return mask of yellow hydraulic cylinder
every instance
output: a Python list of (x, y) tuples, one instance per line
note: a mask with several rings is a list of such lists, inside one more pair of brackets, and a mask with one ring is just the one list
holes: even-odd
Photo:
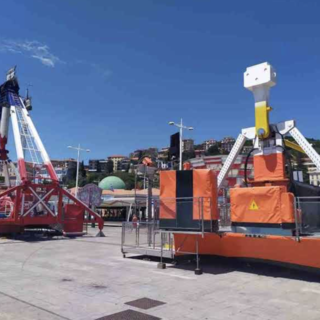
[(272, 66), (266, 62), (247, 68), (244, 74), (244, 87), (253, 92), (254, 97), (255, 101), (255, 121), (256, 135), (261, 139), (266, 139), (270, 137), (269, 113), (271, 109), (268, 104), (269, 98), (269, 94), (270, 88), (276, 85), (276, 73)]
[(255, 124), (256, 132), (257, 136), (261, 139), (266, 139), (268, 138), (270, 134), (269, 117), (269, 113), (272, 109), (268, 106), (267, 101), (261, 101), (255, 103)]
[(285, 146), (297, 151), (301, 153), (305, 153), (305, 151), (297, 144), (293, 142), (286, 139), (284, 139)]

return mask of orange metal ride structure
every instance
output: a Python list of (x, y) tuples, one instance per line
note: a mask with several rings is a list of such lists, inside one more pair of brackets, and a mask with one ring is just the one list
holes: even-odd
[[(83, 223), (95, 220), (98, 224), (102, 236), (103, 222), (101, 217), (78, 199), (60, 186), (58, 178), (38, 133), (31, 119), (29, 112), (32, 108), (31, 99), (28, 95), (23, 99), (19, 94), (19, 86), (14, 67), (8, 71), (6, 80), (0, 87), (0, 158), (4, 182), (0, 196), (0, 234), (12, 234), (21, 233), (28, 229), (33, 229), (67, 235), (83, 235)], [(17, 167), (9, 160), (7, 147), (10, 118), (11, 120), (17, 156)]]
[[(272, 109), (269, 105), (269, 89), (276, 84), (276, 74), (272, 66), (266, 63), (247, 68), (244, 74), (244, 86), (254, 93), (256, 122), (255, 127), (243, 129), (219, 174), (215, 179), (215, 186), (210, 185), (211, 191), (208, 191), (208, 183), (205, 182), (210, 170), (200, 170), (204, 178), (196, 186), (186, 180), (187, 170), (175, 173), (162, 173), (160, 179), (161, 197), (160, 214), (160, 229), (165, 230), (171, 229), (174, 236), (175, 250), (176, 256), (181, 252), (197, 252), (203, 255), (211, 255), (227, 257), (251, 259), (316, 270), (320, 268), (320, 230), (319, 225), (314, 232), (306, 232), (303, 228), (303, 218), (308, 210), (307, 203), (319, 205), (320, 201), (319, 192), (320, 188), (316, 190), (316, 196), (304, 197), (309, 192), (301, 193), (301, 189), (309, 187), (300, 183), (298, 188), (292, 178), (288, 161), (288, 146), (306, 154), (320, 171), (320, 157), (296, 127), (293, 120), (275, 124), (269, 124), (269, 113)], [(219, 227), (206, 229), (206, 224), (199, 220), (215, 222), (218, 224), (219, 211), (216, 199), (218, 194), (217, 190), (223, 188), (225, 179), (247, 140), (253, 140), (253, 147), (248, 157), (253, 156), (254, 174), (254, 179), (250, 180), (246, 177), (244, 184), (230, 189), (230, 209), (231, 225), (229, 229)], [(166, 198), (175, 197), (176, 203), (184, 201), (177, 193), (177, 189), (182, 190), (181, 184), (185, 186), (181, 196), (186, 195), (195, 201), (195, 189), (196, 195), (207, 199), (212, 198), (210, 211), (206, 210), (202, 217), (192, 218), (198, 222), (198, 233), (190, 232), (190, 225), (184, 225), (180, 223), (188, 210), (177, 210), (177, 206), (171, 203), (171, 207), (166, 204)], [(297, 144), (284, 138), (289, 134), (293, 137)], [(167, 222), (168, 218), (176, 221), (170, 226)], [(184, 189), (189, 182), (189, 192)], [(297, 201), (306, 205), (299, 206)], [(319, 210), (315, 216), (320, 217)], [(184, 174), (184, 178), (178, 178)]]

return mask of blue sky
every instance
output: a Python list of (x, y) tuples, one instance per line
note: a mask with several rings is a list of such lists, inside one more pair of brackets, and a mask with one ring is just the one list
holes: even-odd
[[(135, 149), (153, 146), (162, 147), (169, 144), (169, 136), (175, 130), (167, 125), (168, 121), (179, 121), (181, 115), (186, 124), (194, 127), (195, 131), (185, 134), (199, 142), (212, 138), (219, 139), (227, 135), (237, 136), (242, 128), (254, 125), (254, 105), (252, 93), (243, 88), (242, 74), (248, 66), (267, 61), (275, 67), (278, 77), (278, 85), (271, 90), (272, 121), (295, 119), (300, 130), (308, 137), (320, 138), (319, 125), (320, 79), (320, 2), (308, 0), (231, 1), (187, 0), (122, 0), (94, 1), (74, 0), (38, 1), (10, 0), (3, 5), (5, 13), (0, 16), (0, 74), (4, 74), (13, 65), (18, 65), (18, 74), (23, 93), (28, 84), (32, 84), (33, 106), (32, 116), (51, 158), (64, 158), (75, 154), (65, 146), (80, 143), (92, 151), (85, 158), (104, 158), (111, 154), (128, 154)], [(12, 159), (16, 153), (10, 150)]]

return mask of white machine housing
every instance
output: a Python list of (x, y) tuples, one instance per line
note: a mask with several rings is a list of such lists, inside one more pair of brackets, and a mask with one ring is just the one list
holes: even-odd
[(268, 101), (269, 97), (269, 92), (270, 88), (276, 85), (277, 80), (276, 73), (273, 67), (267, 62), (252, 66), (248, 67), (244, 73), (244, 87), (253, 92), (255, 100), (255, 102)]

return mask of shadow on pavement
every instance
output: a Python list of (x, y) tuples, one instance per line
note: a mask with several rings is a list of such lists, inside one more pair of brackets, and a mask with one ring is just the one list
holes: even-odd
[[(289, 265), (291, 266), (279, 265), (269, 261), (267, 262), (245, 259), (228, 258), (212, 256), (201, 256), (200, 261), (200, 267), (205, 274), (210, 274), (214, 275), (225, 274), (233, 272), (241, 272), (259, 275), (260, 276), (297, 280), (309, 282), (320, 283), (320, 270), (313, 268), (305, 268)], [(167, 264), (167, 269), (176, 269), (187, 270), (193, 273), (196, 267), (195, 256), (186, 256), (175, 261), (167, 259), (163, 259), (163, 262)], [(135, 256), (130, 258), (134, 259), (154, 261), (158, 263), (160, 259), (156, 257)]]
[(55, 241), (68, 240), (68, 239), (60, 234), (56, 234), (50, 233), (51, 234), (45, 233), (31, 233), (25, 232), (27, 233), (12, 235), (8, 235), (1, 237), (6, 239), (9, 241), (2, 243), (4, 244), (8, 243), (27, 242), (38, 242), (51, 241)]

